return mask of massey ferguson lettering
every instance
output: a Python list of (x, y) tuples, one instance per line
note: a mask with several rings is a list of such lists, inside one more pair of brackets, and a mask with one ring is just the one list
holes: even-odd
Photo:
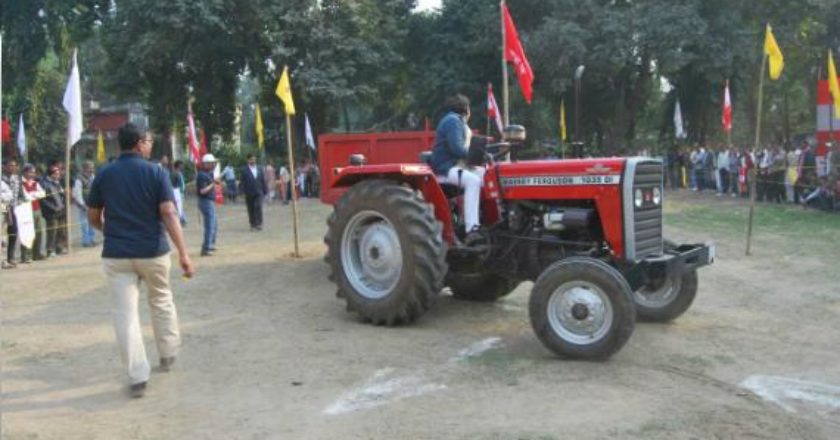
[(580, 175), (558, 176), (531, 176), (513, 177), (501, 178), (501, 184), (505, 187), (542, 186), (570, 186), (593, 185), (618, 185), (620, 180), (620, 175), (616, 174), (612, 175)]

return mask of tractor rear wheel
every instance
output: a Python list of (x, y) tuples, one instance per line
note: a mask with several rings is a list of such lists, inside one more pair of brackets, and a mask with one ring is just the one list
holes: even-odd
[(511, 279), (492, 273), (483, 272), (467, 273), (456, 272), (450, 271), (446, 277), (445, 283), (451, 290), (456, 299), (481, 302), (493, 302), (511, 293), (520, 283), (520, 281)]
[(442, 225), (435, 219), (431, 206), (425, 202), (411, 189), (389, 180), (369, 180), (356, 184), (338, 201), (328, 221), (328, 231), (324, 239), (328, 247), (327, 260), (331, 268), (331, 279), (338, 285), (340, 297), (345, 299), (348, 310), (358, 313), (363, 320), (379, 325), (407, 324), (422, 316), (442, 288), (446, 271), (445, 246), (442, 237)]
[(543, 344), (557, 355), (564, 357), (578, 359), (605, 360), (620, 349), (628, 340), (634, 329), (636, 316), (630, 288), (620, 272), (602, 261), (586, 257), (572, 257), (553, 264), (542, 273), (534, 285), (530, 299), (529, 311), (532, 327)]
[[(639, 320), (651, 322), (670, 322), (685, 313), (694, 301), (698, 287), (698, 277), (695, 269), (680, 275), (665, 274), (662, 278), (653, 280), (648, 284), (635, 291), (633, 296)], [(666, 251), (674, 249), (678, 246), (673, 241), (664, 240), (664, 247)]]

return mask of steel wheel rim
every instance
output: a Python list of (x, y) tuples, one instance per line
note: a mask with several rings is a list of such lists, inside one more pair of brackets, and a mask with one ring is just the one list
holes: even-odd
[(645, 285), (634, 293), (634, 298), (637, 304), (650, 308), (660, 308), (669, 304), (674, 300), (681, 288), (682, 277), (676, 276), (667, 276), (659, 286), (653, 289)]
[(580, 345), (590, 344), (599, 341), (609, 333), (614, 320), (614, 314), (611, 301), (603, 289), (590, 282), (580, 280), (563, 283), (551, 295), (548, 303), (547, 312), (549, 323), (554, 333), (563, 340)]
[(365, 298), (375, 300), (387, 297), (393, 290), (399, 281), (402, 270), (402, 252), (398, 234), (389, 220), (376, 211), (361, 211), (352, 217), (344, 230), (341, 246), (341, 261), (347, 279), (356, 292)]

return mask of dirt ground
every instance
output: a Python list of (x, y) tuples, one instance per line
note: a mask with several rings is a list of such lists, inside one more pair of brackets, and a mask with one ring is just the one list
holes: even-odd
[[(667, 325), (639, 324), (628, 344), (607, 363), (556, 360), (534, 337), (527, 319), (528, 282), (497, 304), (457, 302), (445, 291), (433, 309), (412, 327), (382, 328), (362, 324), (346, 312), (327, 276), (322, 238), (329, 209), (312, 199), (302, 203), (302, 260), (293, 260), (289, 207), (272, 204), (266, 208), (266, 231), (249, 233), (243, 204), (222, 207), (218, 255), (199, 260), (200, 232), (192, 200), (187, 240), (199, 266), (199, 276), (189, 281), (173, 276), (183, 335), (183, 350), (171, 373), (154, 372), (145, 398), (129, 400), (115, 344), (98, 250), (85, 249), (68, 256), (2, 273), (2, 439), (502, 439), (840, 439), (840, 295), (836, 248), (822, 237), (838, 237), (840, 215), (822, 220), (828, 231), (788, 230), (771, 222), (757, 231), (753, 257), (744, 257), (744, 228), (713, 217), (721, 210), (745, 210), (739, 202), (683, 193), (667, 201), (667, 235), (679, 241), (715, 241), (718, 263), (701, 271), (698, 297), (692, 308), (676, 322)], [(146, 306), (142, 307), (149, 357), (156, 360)]]

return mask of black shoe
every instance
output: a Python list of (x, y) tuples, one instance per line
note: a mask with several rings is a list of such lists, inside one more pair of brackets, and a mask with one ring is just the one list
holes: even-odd
[(132, 384), (129, 391), (131, 398), (139, 398), (143, 397), (146, 389), (147, 382), (139, 382), (141, 383)]
[(160, 367), (161, 371), (165, 372), (169, 372), (170, 371), (172, 366), (175, 362), (176, 358), (175, 356), (172, 356), (168, 357), (164, 357), (160, 358)]
[(464, 240), (464, 245), (468, 247), (473, 247), (486, 246), (488, 243), (487, 237), (484, 231), (478, 227), (474, 227), (466, 236)]
[(211, 256), (213, 255), (210, 250), (203, 250), (200, 255), (203, 257), (207, 256)]

